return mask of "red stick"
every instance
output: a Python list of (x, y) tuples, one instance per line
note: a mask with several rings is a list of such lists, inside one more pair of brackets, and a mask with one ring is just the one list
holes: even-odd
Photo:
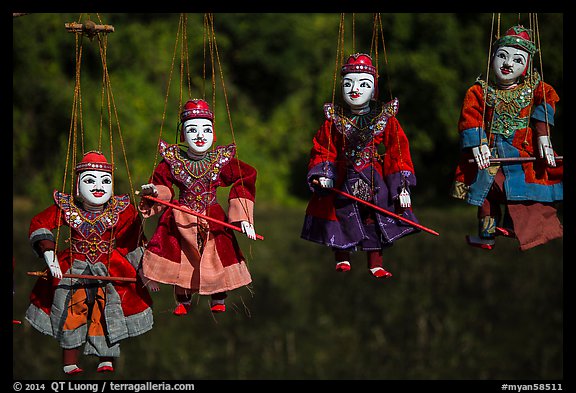
[(395, 218), (399, 220), (403, 221), (415, 227), (432, 234), (439, 236), (439, 233), (423, 226), (410, 220), (389, 211), (371, 203), (363, 200), (338, 189), (332, 188), (331, 190), (339, 194), (356, 201), (364, 204), (378, 211)]
[[(90, 279), (106, 281), (116, 281), (133, 282), (137, 282), (136, 278), (123, 277), (101, 276), (88, 275), (72, 274), (64, 273), (62, 278), (69, 278)], [(48, 272), (27, 272), (28, 275), (33, 276), (47, 277)]]
[[(217, 223), (234, 230), (241, 232), (243, 232), (241, 228), (235, 226), (230, 224), (208, 216), (202, 214), (189, 209), (182, 206), (176, 205), (148, 195), (143, 195), (142, 197), (153, 201), (173, 208), (198, 217)], [(256, 233), (256, 238), (260, 240), (264, 240), (264, 237)]]

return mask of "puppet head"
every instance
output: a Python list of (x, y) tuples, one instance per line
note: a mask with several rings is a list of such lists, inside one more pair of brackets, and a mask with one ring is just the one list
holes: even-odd
[(532, 57), (537, 51), (536, 47), (532, 39), (532, 31), (520, 25), (516, 25), (507, 30), (493, 45), (492, 62), (492, 66), (497, 82), (504, 85), (509, 85), (517, 82), (524, 77), (530, 72)]
[(195, 154), (203, 154), (210, 149), (216, 138), (213, 127), (214, 115), (207, 102), (201, 99), (193, 99), (186, 102), (181, 115), (181, 127), (180, 140), (187, 143), (191, 152)]
[(113, 190), (113, 181), (112, 176), (113, 168), (112, 164), (108, 163), (105, 157), (101, 152), (95, 151), (90, 151), (84, 155), (82, 161), (77, 164), (75, 168), (76, 174), (76, 198), (81, 201), (86, 205), (95, 207), (103, 205), (109, 201), (112, 196)]
[(352, 110), (360, 110), (369, 106), (370, 100), (377, 99), (377, 75), (376, 68), (373, 66), (371, 56), (361, 53), (357, 53), (350, 56), (347, 61), (342, 67), (341, 71), (342, 81), (342, 93), (345, 103), (349, 105)]

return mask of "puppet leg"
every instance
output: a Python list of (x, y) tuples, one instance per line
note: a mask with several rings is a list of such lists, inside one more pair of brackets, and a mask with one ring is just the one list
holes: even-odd
[(64, 373), (70, 375), (78, 374), (83, 372), (83, 369), (79, 368), (77, 364), (80, 352), (80, 348), (76, 348), (72, 349), (63, 349), (63, 365), (64, 363), (63, 369)]
[(382, 252), (381, 250), (372, 250), (367, 252), (367, 259), (368, 267), (373, 276), (379, 278), (383, 277), (385, 278), (392, 277), (392, 273), (385, 270), (382, 266), (383, 265)]
[(179, 286), (175, 286), (176, 299), (178, 303), (176, 307), (173, 311), (173, 314), (179, 316), (186, 315), (191, 307), (191, 293), (185, 289)]
[(494, 249), (495, 244), (495, 236), (501, 232), (497, 230), (497, 226), (501, 218), (502, 214), (500, 205), (506, 202), (506, 199), (503, 186), (504, 178), (502, 170), (500, 170), (496, 173), (494, 181), (487, 196), (482, 205), (478, 209), (478, 236), (467, 236), (466, 238), (469, 245), (488, 250)]
[(469, 245), (480, 248), (484, 249), (489, 250), (493, 249), (495, 245), (496, 221), (495, 217), (490, 216), (486, 216), (478, 219), (478, 230), (479, 236), (467, 236), (466, 239)]
[[(68, 313), (65, 320), (63, 328), (64, 333), (76, 331), (76, 329), (82, 329), (83, 326), (87, 325), (89, 309), (87, 303), (87, 299), (86, 290), (82, 288), (73, 291), (68, 308)], [(65, 374), (72, 375), (81, 373), (84, 371), (77, 365), (80, 352), (80, 346), (76, 346), (79, 342), (75, 340), (70, 342), (66, 342), (62, 345), (65, 347), (62, 354), (63, 358), (63, 370)], [(77, 347), (70, 348), (70, 347), (75, 346)]]
[(334, 254), (336, 263), (336, 271), (341, 272), (345, 272), (350, 271), (351, 267), (350, 262), (350, 252), (348, 251), (338, 250), (334, 250)]
[(226, 312), (225, 299), (227, 296), (226, 292), (220, 292), (222, 293), (218, 293), (211, 295), (211, 311), (214, 313)]

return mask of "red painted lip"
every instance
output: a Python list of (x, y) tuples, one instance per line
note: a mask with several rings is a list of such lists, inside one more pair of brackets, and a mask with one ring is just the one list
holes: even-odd
[(508, 68), (501, 68), (501, 70), (502, 74), (507, 75), (513, 72), (512, 71), (512, 70)]
[(99, 198), (105, 195), (105, 193), (100, 191), (97, 191), (93, 192), (93, 194), (94, 196)]
[(197, 141), (196, 143), (195, 141), (195, 145), (199, 147), (201, 147), (205, 145), (205, 142), (201, 141)]
[(357, 98), (358, 98), (362, 95), (359, 93), (353, 93), (349, 94), (350, 97), (354, 99)]

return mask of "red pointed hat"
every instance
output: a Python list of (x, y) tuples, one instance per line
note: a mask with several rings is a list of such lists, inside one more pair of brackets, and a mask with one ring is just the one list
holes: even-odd
[(341, 73), (342, 76), (349, 73), (367, 73), (373, 75), (376, 79), (377, 75), (376, 69), (372, 63), (372, 59), (369, 55), (362, 53), (355, 53), (357, 54), (350, 55), (346, 63), (342, 66)]
[(101, 152), (97, 151), (90, 151), (85, 154), (81, 162), (77, 164), (75, 169), (77, 173), (79, 173), (88, 170), (95, 170), (107, 172), (112, 174), (113, 168), (112, 164), (108, 163), (105, 156)]
[(214, 121), (214, 115), (209, 106), (207, 102), (201, 99), (190, 99), (185, 104), (181, 114), (181, 122), (194, 118), (205, 118)]

